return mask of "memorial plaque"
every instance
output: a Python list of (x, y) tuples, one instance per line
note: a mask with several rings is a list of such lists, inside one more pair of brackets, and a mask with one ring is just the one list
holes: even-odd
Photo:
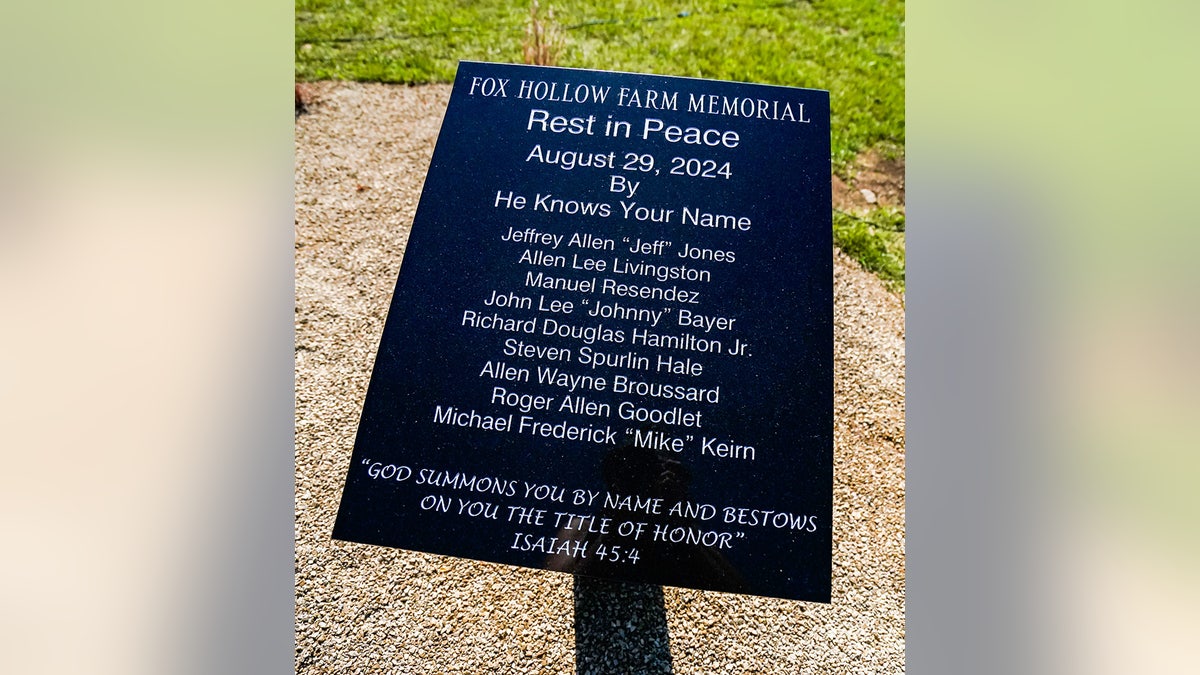
[(826, 91), (650, 75), (463, 62), (458, 72), (419, 204), (372, 373), (333, 536), (338, 539), (606, 578), (825, 602), (830, 600), (833, 441), (832, 272), (829, 99)]

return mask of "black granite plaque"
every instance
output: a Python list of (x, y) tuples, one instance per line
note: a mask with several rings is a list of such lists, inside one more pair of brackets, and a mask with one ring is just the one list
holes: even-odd
[(832, 270), (829, 101), (825, 91), (648, 75), (464, 62), (460, 67), (420, 200), (369, 386), (333, 536), (338, 539), (623, 580), (826, 602), (830, 599), (832, 490)]

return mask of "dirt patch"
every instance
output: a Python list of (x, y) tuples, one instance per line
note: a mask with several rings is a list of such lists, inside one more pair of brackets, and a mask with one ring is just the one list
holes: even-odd
[[(295, 115), (297, 119), (300, 115), (312, 112), (314, 107), (319, 104), (321, 88), (328, 88), (328, 83), (315, 83), (297, 82), (295, 85)], [(322, 87), (323, 84), (327, 86)]]
[(860, 155), (856, 161), (851, 172), (852, 177), (848, 182), (837, 175), (833, 175), (833, 205), (835, 209), (853, 213), (861, 213), (875, 207), (884, 206), (903, 209), (905, 204), (905, 161), (903, 157), (889, 159), (875, 149)]
[(298, 83), (295, 86), (295, 116), (298, 117), (299, 115), (307, 113), (308, 102), (305, 89), (303, 88), (302, 84)]

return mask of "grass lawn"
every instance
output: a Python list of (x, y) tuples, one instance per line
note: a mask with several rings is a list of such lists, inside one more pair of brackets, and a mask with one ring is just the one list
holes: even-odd
[(905, 217), (902, 210), (883, 207), (873, 209), (861, 216), (835, 211), (833, 221), (835, 245), (878, 276), (893, 290), (902, 293), (904, 289), (905, 257), (904, 240)]
[[(722, 1), (706, 0), (591, 3), (574, 0), (542, 0), (543, 10), (550, 6), (565, 42), (555, 65), (711, 78), (826, 89), (831, 93), (832, 170), (850, 179), (858, 153), (874, 149), (891, 158), (904, 154), (904, 4), (902, 0)], [(340, 79), (405, 83), (451, 82), (458, 59), (520, 63), (529, 4), (496, 0), (296, 0), (296, 76), (298, 80)], [(840, 246), (897, 288), (903, 290), (903, 214), (877, 208), (855, 218), (835, 217), (835, 236)]]

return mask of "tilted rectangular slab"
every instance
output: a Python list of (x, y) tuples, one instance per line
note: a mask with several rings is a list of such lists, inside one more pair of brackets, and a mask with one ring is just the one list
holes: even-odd
[(830, 600), (833, 443), (832, 272), (829, 99), (826, 91), (638, 74), (462, 62), (422, 192), (377, 356), (333, 533), (337, 539), (639, 582), (826, 602)]

